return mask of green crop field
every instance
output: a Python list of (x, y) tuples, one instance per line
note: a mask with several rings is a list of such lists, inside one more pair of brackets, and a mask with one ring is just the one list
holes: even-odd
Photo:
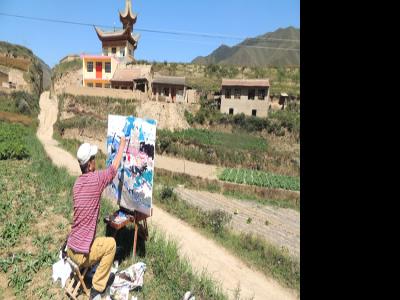
[[(250, 168), (265, 161), (263, 158), (267, 152), (268, 145), (266, 139), (246, 134), (237, 133), (237, 134), (205, 130), (203, 129), (188, 129), (174, 132), (166, 130), (157, 130), (157, 136), (156, 149), (157, 153), (175, 156), (202, 163), (218, 165), (226, 167), (234, 167), (238, 166)], [(260, 165), (261, 169), (265, 166)]]
[(206, 130), (202, 129), (194, 129), (190, 129), (173, 132), (165, 130), (159, 130), (157, 131), (159, 138), (169, 138), (175, 141), (181, 142), (185, 144), (202, 145), (222, 147), (230, 149), (245, 150), (266, 150), (267, 146), (267, 143), (265, 139), (253, 136), (249, 136), (248, 134), (236, 134), (213, 131)]
[(257, 186), (272, 188), (277, 188), (289, 190), (300, 191), (300, 181), (299, 177), (295, 177), (278, 175), (273, 174), (255, 170), (243, 169), (238, 169), (226, 168), (218, 177), (220, 180), (242, 184), (256, 185)]
[(26, 132), (22, 126), (15, 125), (1, 122), (0, 133), (0, 160), (13, 159), (21, 159), (30, 157), (28, 150), (25, 140), (26, 138)]

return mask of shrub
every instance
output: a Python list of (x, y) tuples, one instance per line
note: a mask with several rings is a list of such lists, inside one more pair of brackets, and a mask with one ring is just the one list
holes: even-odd
[(233, 120), (234, 124), (238, 125), (240, 127), (245, 127), (246, 117), (244, 114), (245, 113), (239, 113), (241, 114), (236, 114), (233, 118)]
[(213, 232), (217, 234), (222, 232), (224, 228), (224, 226), (230, 222), (233, 216), (229, 214), (224, 211), (219, 209), (220, 210), (214, 210), (210, 212), (207, 213), (205, 217), (206, 220), (202, 221), (207, 223), (203, 225), (210, 227)]
[(16, 104), (17, 108), (20, 113), (27, 114), (29, 115), (31, 112), (30, 108), (27, 102), (23, 99), (18, 99), (16, 102)]
[(168, 136), (159, 136), (158, 140), (157, 141), (157, 145), (155, 146), (159, 146), (156, 148), (159, 148), (159, 151), (161, 154), (165, 152), (169, 147), (171, 143), (171, 138)]
[(162, 200), (166, 201), (165, 200), (173, 198), (174, 195), (173, 188), (172, 188), (168, 186), (164, 186), (162, 189), (160, 194), (161, 200)]
[(194, 119), (193, 114), (186, 110), (185, 109), (184, 115), (188, 123), (191, 125), (194, 123)]
[(39, 111), (39, 98), (35, 96), (24, 91), (17, 91), (10, 94), (11, 99), (15, 104), (17, 111), (26, 115), (37, 114)]
[(203, 125), (207, 117), (207, 115), (206, 111), (205, 111), (201, 109), (196, 115), (194, 119), (196, 122), (197, 123), (201, 124), (202, 125)]

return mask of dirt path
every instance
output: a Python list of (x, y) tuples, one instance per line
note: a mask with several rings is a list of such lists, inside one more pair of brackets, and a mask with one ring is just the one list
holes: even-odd
[(52, 138), (53, 134), (53, 126), (57, 119), (58, 111), (57, 100), (49, 98), (49, 92), (45, 92), (41, 94), (39, 105), (41, 109), (40, 113), (38, 117), (39, 121), (39, 127), (37, 132), (37, 136), (43, 145), (46, 152), (53, 162), (55, 164), (60, 167), (66, 167), (72, 175), (77, 176), (81, 174), (79, 166), (76, 159), (69, 153), (63, 150), (58, 147), (58, 142)]
[[(283, 247), (287, 248), (290, 254), (298, 258), (300, 253), (300, 217), (299, 213), (291, 209), (286, 209), (270, 207), (265, 205), (259, 205), (253, 202), (241, 201), (219, 194), (202, 191), (196, 191), (179, 187), (175, 189), (180, 198), (195, 206), (199, 207), (205, 210), (221, 209), (232, 215), (231, 225), (234, 230), (247, 233), (253, 233), (259, 235), (278, 247)], [(251, 218), (251, 223), (246, 222)], [(235, 210), (239, 213), (234, 214)], [(269, 223), (266, 225), (266, 220)]]
[[(240, 282), (241, 297), (247, 298), (254, 297), (254, 299), (296, 299), (297, 295), (295, 291), (289, 290), (279, 285), (275, 280), (268, 278), (263, 274), (248, 267), (240, 260), (218, 245), (213, 241), (206, 238), (200, 234), (187, 224), (153, 205), (153, 217), (150, 218), (150, 224), (154, 225), (164, 231), (168, 237), (178, 241), (180, 255), (188, 258), (194, 270), (200, 272), (206, 270), (216, 281), (221, 283), (222, 287), (229, 297), (233, 298), (234, 292)], [(48, 92), (44, 92), (41, 96), (40, 102), (41, 112), (39, 116), (40, 124), (38, 132), (38, 137), (43, 144), (51, 159), (58, 165), (66, 167), (71, 174), (76, 173), (78, 167), (75, 159), (68, 152), (57, 147), (57, 143), (52, 138), (52, 127), (57, 117), (57, 104), (56, 100), (50, 100)]]
[(198, 176), (204, 178), (214, 180), (212, 179), (217, 179), (217, 167), (213, 165), (210, 165), (193, 162), (187, 160), (158, 155), (157, 156), (154, 163), (157, 168), (168, 170), (174, 172), (184, 173), (188, 174), (192, 176)]

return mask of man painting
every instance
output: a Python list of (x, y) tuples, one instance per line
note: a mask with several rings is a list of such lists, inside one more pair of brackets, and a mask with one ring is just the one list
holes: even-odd
[(118, 152), (112, 164), (106, 170), (96, 170), (96, 162), (97, 146), (92, 145), (85, 143), (80, 146), (77, 152), (77, 157), (83, 174), (77, 178), (73, 188), (73, 206), (74, 211), (73, 224), (67, 242), (67, 255), (77, 264), (81, 267), (87, 267), (99, 263), (92, 281), (92, 287), (90, 291), (90, 300), (104, 292), (107, 287), (111, 285), (114, 280), (114, 274), (110, 273), (111, 267), (115, 256), (116, 244), (114, 238), (110, 237), (101, 237), (95, 238), (98, 218), (100, 209), (100, 201), (101, 195), (106, 186), (111, 183), (117, 172), (122, 156), (126, 141), (124, 135), (120, 141)]

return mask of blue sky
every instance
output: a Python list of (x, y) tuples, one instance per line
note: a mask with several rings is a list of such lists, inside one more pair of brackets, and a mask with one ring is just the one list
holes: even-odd
[[(289, 26), (300, 27), (300, 0), (148, 0), (132, 0), (133, 10), (138, 16), (135, 28), (169, 31), (179, 31), (205, 33), (217, 35), (252, 37)], [(52, 68), (61, 58), (70, 53), (75, 53), (79, 54), (83, 52), (92, 54), (101, 53), (101, 44), (95, 32), (93, 27), (56, 23), (52, 23), (16, 18), (0, 15), (0, 40), (23, 45), (31, 49)], [(0, 0), (0, 13), (38, 17), (112, 26), (121, 27), (118, 10), (123, 10), (126, 0)], [(205, 56), (222, 44), (231, 46), (237, 44), (241, 40), (222, 38), (207, 38), (195, 36), (183, 36), (137, 31), (141, 36), (135, 55), (136, 59), (177, 62), (188, 62), (200, 55)]]

